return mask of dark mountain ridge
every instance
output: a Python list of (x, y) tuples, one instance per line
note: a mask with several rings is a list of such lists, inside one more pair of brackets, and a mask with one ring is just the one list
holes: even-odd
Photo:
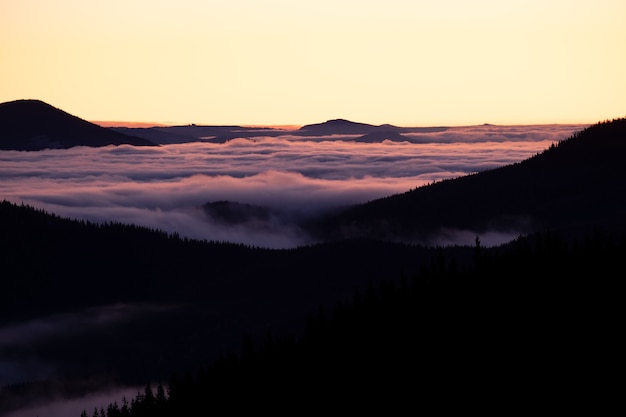
[(375, 125), (351, 121), (344, 119), (334, 119), (321, 123), (311, 124), (303, 126), (297, 131), (294, 132), (295, 135), (306, 136), (350, 135), (367, 135), (379, 133), (393, 134), (408, 133), (414, 132), (427, 133), (439, 132), (447, 130), (447, 127), (400, 127), (389, 124)]
[(273, 215), (272, 210), (267, 207), (229, 201), (215, 201), (204, 204), (202, 207), (205, 213), (216, 220), (231, 225), (236, 225), (248, 222), (259, 221), (266, 222), (270, 220)]
[(79, 118), (38, 100), (19, 100), (0, 104), (0, 150), (11, 150), (34, 151), (53, 148), (64, 149), (77, 146), (103, 147), (101, 146), (128, 144), (136, 146), (155, 146), (152, 142), (145, 139), (120, 133), (108, 128), (104, 128)]
[[(355, 122), (344, 119), (334, 119), (321, 123), (305, 125), (295, 130), (287, 130), (268, 127), (258, 127), (206, 125), (158, 126), (146, 128), (116, 127), (110, 129), (122, 133), (137, 136), (158, 144), (171, 144), (196, 142), (224, 143), (237, 138), (247, 138), (289, 136), (302, 138), (308, 140), (330, 140), (328, 136), (335, 136), (335, 140), (350, 140), (370, 143), (381, 142), (385, 140), (416, 142), (411, 138), (401, 135), (405, 133), (432, 133), (446, 131), (448, 127), (400, 127), (388, 124), (378, 125)], [(351, 136), (360, 136), (355, 138)]]
[[(379, 128), (378, 126), (364, 123), (354, 122), (344, 119), (334, 119), (321, 123), (311, 124), (303, 126), (299, 129), (299, 133), (309, 135), (349, 134), (365, 134), (370, 133)], [(383, 128), (388, 131), (394, 131), (397, 129), (395, 126), (387, 125)]]
[(141, 128), (119, 127), (111, 128), (120, 133), (136, 135), (158, 144), (176, 144), (194, 142), (224, 143), (236, 138), (273, 137), (294, 133), (293, 132), (280, 129), (266, 128), (249, 128), (241, 126), (216, 126), (194, 125), (186, 125), (182, 126), (176, 126)]
[(626, 193), (622, 190), (626, 178), (626, 166), (623, 162), (626, 152), (626, 119), (616, 119), (591, 126), (537, 155), (519, 163), (454, 179), (438, 182), (406, 192), (348, 208), (311, 225), (309, 230), (326, 239), (335, 239), (358, 236), (385, 239), (399, 239), (417, 241), (427, 241), (442, 230), (469, 230), (482, 233), (492, 230), (528, 233), (549, 228), (573, 233), (595, 229), (611, 230), (626, 228)]
[[(153, 306), (155, 312), (109, 327), (106, 333), (98, 335), (99, 328), (69, 331), (60, 326), (56, 335), (32, 342), (26, 351), (19, 341), (0, 343), (0, 357), (19, 360), (37, 358), (47, 362), (62, 362), (64, 371), (71, 375), (100, 372), (104, 369), (115, 372), (120, 381), (132, 383), (159, 376), (210, 358), (226, 348), (236, 347), (244, 333), (258, 337), (269, 331), (278, 334), (292, 333), (302, 328), (306, 316), (321, 307), (350, 299), (355, 289), (361, 289), (388, 276), (400, 277), (403, 271), (412, 271), (418, 261), (437, 253), (433, 248), (362, 240), (336, 242), (287, 250), (271, 250), (221, 242), (194, 241), (136, 226), (116, 224), (101, 225), (61, 218), (27, 206), (20, 206), (0, 201), (0, 256), (3, 266), (0, 296), (0, 330), (50, 317), (82, 316), (91, 309), (115, 306)], [(245, 217), (262, 209), (229, 203), (228, 217), (232, 215), (230, 208), (245, 209)], [(459, 248), (458, 259), (471, 257), (471, 250)], [(99, 341), (86, 351), (80, 347), (90, 339)], [(106, 339), (112, 332), (119, 335), (114, 339)], [(153, 347), (145, 349), (149, 340)]]

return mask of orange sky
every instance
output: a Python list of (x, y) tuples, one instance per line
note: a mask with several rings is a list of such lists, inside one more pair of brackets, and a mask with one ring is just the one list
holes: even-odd
[(35, 97), (87, 120), (153, 121), (166, 124), (195, 124), (302, 125), (340, 117), (373, 124), (420, 125), (518, 124), (535, 123), (589, 123), (626, 115), (626, 54), (622, 53), (626, 40), (626, 2), (622, 0), (494, 0), (388, 1), (324, 0), (309, 1), (267, 0), (199, 1), (110, 0), (102, 3), (77, 0), (0, 0), (0, 102)]
[(121, 127), (140, 128), (144, 128), (158, 126), (167, 126), (161, 123), (155, 122), (149, 122), (115, 121), (90, 121), (103, 127)]

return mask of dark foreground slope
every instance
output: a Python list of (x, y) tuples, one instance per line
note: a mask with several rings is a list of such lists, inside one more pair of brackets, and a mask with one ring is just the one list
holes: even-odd
[(626, 118), (592, 126), (533, 157), (520, 163), (455, 179), (439, 182), (407, 192), (356, 206), (311, 225), (312, 231), (327, 239), (333, 239), (360, 236), (397, 240), (428, 241), (439, 233), (469, 230), (477, 234), (493, 231), (528, 233), (549, 228), (575, 233), (596, 229), (607, 230), (623, 229), (626, 225), (626, 195), (623, 184), (626, 180)]
[(550, 232), (517, 239), (512, 245), (497, 249), (475, 248), (473, 265), (461, 268), (443, 252), (438, 262), (425, 267), (410, 279), (397, 284), (388, 281), (355, 295), (353, 302), (311, 317), (302, 338), (268, 338), (258, 345), (246, 340), (238, 354), (227, 355), (211, 365), (171, 379), (165, 387), (148, 387), (135, 398), (110, 405), (100, 417), (173, 416), (203, 414), (241, 415), (252, 412), (279, 415), (318, 415), (333, 410), (340, 414), (372, 414), (381, 415), (470, 413), (507, 414), (512, 411), (532, 412), (538, 408), (560, 412), (567, 410), (600, 412), (620, 399), (618, 386), (610, 379), (621, 351), (618, 346), (621, 303), (624, 287), (613, 271), (620, 268), (626, 241), (594, 237), (572, 246)]
[(128, 144), (138, 146), (155, 145), (144, 139), (123, 134), (110, 129), (101, 127), (69, 114), (48, 104), (38, 100), (19, 100), (0, 104), (0, 150), (17, 150), (34, 151), (49, 148), (58, 148), (63, 149), (78, 146), (102, 147), (100, 146)]
[[(142, 228), (112, 224), (102, 226), (62, 219), (31, 208), (0, 203), (0, 254), (3, 266), (1, 299), (0, 358), (4, 363), (42, 364), (49, 372), (0, 389), (0, 412), (38, 402), (50, 392), (81, 395), (80, 381), (111, 383), (148, 383), (179, 375), (169, 383), (170, 402), (140, 395), (131, 415), (184, 415), (203, 407), (208, 410), (306, 412), (340, 406), (347, 411), (398, 406), (419, 411), (426, 407), (500, 409), (500, 401), (532, 408), (541, 400), (573, 402), (582, 389), (588, 397), (614, 358), (612, 335), (619, 326), (623, 285), (618, 275), (626, 248), (626, 238), (594, 234), (572, 244), (551, 232), (524, 237), (499, 248), (433, 248), (356, 240), (283, 251), (257, 249), (236, 245), (191, 241)], [(213, 361), (219, 352), (236, 352), (244, 334), (250, 335), (242, 354)], [(110, 417), (119, 415), (112, 405)], [(307, 315), (310, 323), (303, 333)]]
[[(19, 373), (9, 380), (13, 383), (60, 377), (80, 378), (92, 375), (104, 375), (122, 383), (140, 383), (209, 361), (220, 351), (236, 347), (245, 333), (257, 338), (269, 331), (278, 335), (301, 332), (308, 314), (351, 298), (355, 290), (389, 277), (397, 279), (416, 270), (422, 260), (437, 253), (437, 249), (363, 240), (346, 241), (289, 250), (270, 250), (225, 243), (194, 241), (143, 228), (116, 224), (99, 225), (63, 219), (32, 208), (4, 202), (0, 204), (0, 260), (2, 264), (0, 308), (0, 362), (17, 364), (41, 363), (43, 371)], [(471, 259), (471, 249), (456, 248), (459, 264)]]

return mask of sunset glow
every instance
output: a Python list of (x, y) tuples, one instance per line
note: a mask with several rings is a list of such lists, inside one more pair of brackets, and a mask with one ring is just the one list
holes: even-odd
[[(0, 302), (0, 417), (105, 417), (215, 413), (314, 412), (337, 408), (428, 413), (454, 403), (483, 410), (497, 398), (512, 406), (543, 407), (549, 390), (596, 392), (597, 362), (617, 326), (606, 313), (620, 292), (614, 276), (626, 251), (626, 163), (626, 0), (0, 0), (0, 252), (3, 256)], [(488, 382), (475, 385), (475, 374)]]
[(556, 123), (588, 123), (623, 116), (626, 108), (626, 54), (620, 53), (626, 40), (626, 2), (619, 0), (572, 1), (559, 0), (499, 1), (388, 1), (320, 0), (311, 2), (240, 0), (227, 2), (187, 0), (153, 2), (147, 0), (91, 2), (72, 0), (0, 0), (0, 103), (23, 98), (38, 98), (87, 120), (152, 121), (167, 124), (308, 124), (339, 117), (373, 124), (388, 123), (407, 126), (442, 125)]

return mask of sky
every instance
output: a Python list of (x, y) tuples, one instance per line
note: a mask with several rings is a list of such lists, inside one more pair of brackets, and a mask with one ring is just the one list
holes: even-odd
[(300, 125), (338, 118), (376, 124), (390, 123), (402, 126), (464, 125), (480, 124), (591, 123), (623, 116), (626, 112), (626, 54), (622, 53), (626, 40), (626, 3), (622, 0), (436, 0), (326, 0), (304, 1), (278, 0), (111, 0), (103, 2), (76, 0), (0, 0), (0, 102), (29, 98), (39, 99), (87, 120), (172, 123), (271, 125), (278, 124)]

